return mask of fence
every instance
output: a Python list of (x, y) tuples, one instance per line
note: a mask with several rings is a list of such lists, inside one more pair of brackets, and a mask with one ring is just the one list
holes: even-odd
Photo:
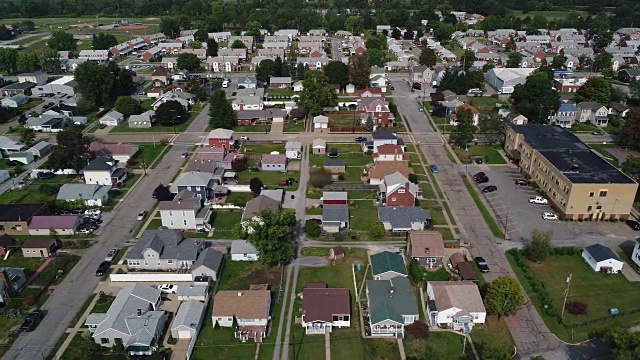
[(225, 184), (224, 186), (228, 188), (230, 192), (251, 192), (250, 186), (248, 185), (237, 185)]
[(110, 281), (115, 282), (192, 282), (193, 280), (191, 273), (182, 274), (174, 273), (131, 273), (127, 274), (110, 274)]
[(350, 133), (361, 133), (366, 132), (363, 128), (362, 126), (350, 127), (334, 127), (332, 126), (328, 128), (330, 132)]
[(244, 140), (242, 141), (243, 145), (254, 145), (273, 144), (283, 144), (286, 142), (282, 140)]
[(212, 204), (211, 203), (210, 208), (215, 209), (244, 209), (242, 208), (244, 207), (231, 204)]
[(325, 185), (322, 189), (326, 191), (351, 190), (378, 190), (380, 186), (376, 185), (364, 184), (327, 184), (329, 185)]

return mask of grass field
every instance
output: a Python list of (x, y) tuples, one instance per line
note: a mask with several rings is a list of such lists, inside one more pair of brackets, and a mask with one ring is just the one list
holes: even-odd
[(236, 132), (241, 132), (239, 133), (245, 132), (264, 133), (268, 133), (270, 130), (271, 126), (270, 124), (260, 125), (244, 125), (236, 126), (232, 129)]
[(294, 121), (290, 120), (285, 122), (284, 121), (283, 132), (304, 132), (305, 128), (305, 126), (304, 121)]
[(353, 230), (358, 231), (368, 231), (373, 223), (378, 221), (378, 217), (377, 212), (371, 200), (362, 200), (358, 201), (354, 201), (354, 205), (349, 205), (349, 213), (351, 217), (351, 221), (350, 225)]
[(431, 332), (426, 340), (417, 341), (408, 339), (404, 341), (405, 350), (408, 358), (423, 359), (455, 360), (472, 359), (474, 358), (469, 345), (464, 348), (463, 344), (464, 340), (464, 336), (449, 332)]
[(457, 147), (453, 147), (454, 151), (463, 164), (467, 158), (474, 157), (483, 157), (488, 164), (507, 164), (506, 160), (502, 156), (499, 152), (502, 148), (498, 145), (472, 145), (468, 147), (468, 152), (464, 149)]
[(220, 239), (237, 239), (238, 237), (233, 230), (237, 224), (239, 224), (242, 216), (242, 212), (238, 210), (239, 211), (213, 211), (210, 220), (212, 225), (215, 229), (213, 236), (213, 238)]
[(569, 11), (564, 11), (558, 10), (560, 11), (531, 11), (524, 13), (521, 11), (512, 11), (511, 14), (519, 18), (523, 19), (529, 16), (533, 18), (535, 16), (541, 16), (545, 17), (549, 20), (561, 20), (567, 18), (569, 14), (575, 13), (579, 16), (584, 17), (588, 16), (588, 13), (584, 11), (577, 11), (573, 10)]
[(247, 155), (256, 155), (269, 154), (272, 152), (278, 152), (282, 155), (285, 151), (285, 144), (267, 144), (257, 145), (247, 144), (242, 146), (239, 151), (241, 153), (245, 153), (245, 151)]
[(129, 164), (129, 168), (144, 168), (153, 169), (156, 163), (160, 161), (168, 149), (167, 145), (163, 146), (159, 144), (142, 143), (138, 143), (139, 151), (137, 155), (135, 156), (135, 160)]
[[(487, 355), (483, 354), (484, 349), (488, 347), (490, 348), (503, 347), (508, 348), (512, 352), (515, 345), (512, 336), (504, 319), (499, 319), (495, 316), (489, 315), (486, 319), (485, 324), (483, 328), (478, 327), (474, 327), (470, 335), (474, 344), (482, 359), (490, 357)], [(475, 261), (471, 263), (475, 266)], [(477, 273), (481, 274), (478, 270)]]
[(353, 114), (332, 114), (328, 114), (329, 120), (329, 126), (338, 127), (347, 127), (351, 128), (360, 121), (356, 115), (355, 119)]

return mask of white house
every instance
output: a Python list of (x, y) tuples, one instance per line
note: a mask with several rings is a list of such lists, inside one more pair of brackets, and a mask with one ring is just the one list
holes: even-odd
[(209, 218), (211, 214), (211, 208), (202, 206), (202, 199), (192, 192), (187, 190), (183, 190), (178, 193), (172, 201), (161, 201), (158, 208), (162, 219), (162, 225), (170, 229), (189, 230), (200, 230), (209, 231)]
[(300, 141), (287, 141), (285, 145), (286, 157), (289, 159), (300, 159), (301, 155), (302, 145)]
[(127, 172), (125, 168), (118, 168), (118, 161), (109, 156), (98, 156), (83, 169), (83, 173), (86, 184), (92, 184), (112, 186), (124, 182), (127, 178)]
[(636, 265), (640, 267), (640, 239), (639, 237), (636, 241), (632, 254), (631, 259)]
[(231, 246), (231, 261), (257, 261), (258, 257), (257, 250), (255, 246), (245, 240), (233, 240)]
[(56, 199), (59, 200), (72, 202), (75, 201), (82, 201), (87, 206), (104, 206), (110, 197), (109, 193), (111, 186), (91, 184), (63, 184), (59, 190)]
[(29, 101), (29, 97), (23, 94), (17, 94), (10, 97), (2, 98), (1, 102), (0, 100), (0, 105), (6, 108), (16, 108), (22, 105), (27, 103)]
[(103, 116), (99, 121), (100, 124), (103, 124), (109, 126), (116, 126), (122, 122), (124, 121), (124, 115), (117, 111), (113, 110)]
[(303, 308), (301, 320), (301, 324), (307, 335), (331, 333), (333, 328), (349, 328), (351, 323), (351, 316), (350, 295), (348, 289), (328, 288), (326, 284), (316, 283), (311, 283), (306, 285), (303, 291)]
[(34, 83), (37, 85), (43, 85), (47, 83), (48, 77), (47, 73), (42, 71), (34, 71), (36, 72), (22, 73), (17, 76), (18, 77), (18, 81), (19, 83), (30, 82)]
[(201, 326), (204, 318), (206, 307), (205, 303), (193, 300), (189, 300), (181, 303), (173, 321), (171, 327), (171, 334), (174, 339), (190, 339), (196, 337)]
[(594, 244), (583, 249), (582, 257), (592, 269), (599, 272), (617, 273), (621, 271), (624, 264), (617, 254), (610, 249), (610, 248), (600, 244)]
[(271, 300), (271, 294), (269, 290), (265, 289), (258, 290), (238, 290), (218, 291), (214, 297), (212, 315), (212, 319), (213, 325), (218, 324), (222, 327), (230, 327), (234, 326), (234, 318), (237, 325), (237, 329), (235, 329), (235, 337), (244, 342), (251, 338), (256, 342), (260, 342), (266, 336)]
[(328, 129), (329, 119), (327, 116), (322, 115), (318, 115), (313, 118), (313, 121), (314, 129)]
[(486, 311), (477, 285), (471, 282), (435, 281), (429, 281), (426, 288), (428, 315), (428, 322), (431, 327), (451, 328), (456, 331), (460, 331), (467, 333), (471, 331), (474, 325), (480, 324), (484, 324), (486, 319)]

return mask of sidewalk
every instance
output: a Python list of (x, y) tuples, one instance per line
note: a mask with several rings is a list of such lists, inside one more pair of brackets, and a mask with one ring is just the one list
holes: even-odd
[(94, 296), (93, 300), (89, 304), (87, 308), (73, 328), (69, 328), (66, 332), (69, 334), (65, 340), (57, 351), (54, 357), (56, 360), (60, 359), (64, 352), (78, 332), (84, 323), (84, 322), (87, 317), (91, 312), (96, 304), (98, 300), (99, 296)]

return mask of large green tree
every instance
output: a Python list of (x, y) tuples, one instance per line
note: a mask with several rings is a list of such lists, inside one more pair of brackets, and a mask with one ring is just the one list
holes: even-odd
[(334, 88), (330, 85), (327, 77), (323, 72), (315, 70), (310, 70), (305, 72), (304, 79), (302, 82), (303, 90), (298, 101), (301, 106), (306, 110), (306, 112), (314, 116), (318, 115), (322, 113), (323, 107), (328, 106), (333, 106), (337, 105), (337, 95)]
[(276, 65), (274, 61), (270, 59), (265, 59), (260, 62), (256, 68), (256, 79), (262, 82), (267, 82), (270, 77), (274, 76), (276, 69)]
[(189, 71), (193, 72), (197, 71), (200, 67), (200, 61), (196, 54), (190, 53), (183, 53), (178, 55), (177, 60), (177, 65), (178, 69), (186, 69)]
[(205, 42), (207, 43), (206, 55), (210, 57), (216, 57), (218, 54), (218, 48), (219, 48), (218, 44), (215, 39), (209, 39)]
[(387, 43), (387, 39), (386, 37), (382, 35), (377, 35), (379, 36), (371, 36), (366, 39), (365, 44), (366, 49), (370, 50), (371, 49), (377, 49), (381, 51), (387, 50), (388, 46)]
[(384, 66), (385, 55), (384, 54), (381, 50), (377, 49), (367, 49), (364, 54), (364, 55), (368, 62), (370, 66), (375, 66), (380, 67)]
[(118, 40), (113, 34), (99, 33), (98, 35), (94, 34), (92, 40), (92, 46), (94, 50), (107, 50), (114, 46), (118, 44)]
[(485, 298), (485, 306), (488, 313), (492, 315), (497, 315), (498, 317), (511, 315), (520, 309), (524, 304), (524, 298), (521, 287), (517, 280), (513, 278), (501, 276), (489, 284)]
[(73, 36), (73, 34), (63, 31), (54, 31), (51, 36), (47, 43), (49, 47), (57, 51), (76, 51), (76, 41)]
[(518, 68), (522, 65), (523, 58), (522, 54), (521, 54), (517, 52), (512, 52), (508, 54), (508, 60), (506, 64), (507, 69), (508, 68)]
[(640, 157), (634, 156), (630, 156), (626, 158), (626, 160), (622, 163), (621, 168), (621, 170), (626, 174), (631, 177), (636, 178), (640, 178)]
[(327, 77), (329, 82), (332, 84), (338, 84), (342, 87), (348, 84), (349, 80), (349, 66), (340, 61), (330, 61), (323, 69), (324, 73)]
[(567, 58), (566, 56), (560, 54), (556, 54), (553, 58), (551, 66), (554, 70), (564, 69)]
[(52, 73), (59, 72), (61, 69), (60, 56), (58, 52), (54, 50), (47, 46), (42, 51), (42, 70)]
[(613, 359), (618, 360), (631, 360), (636, 359), (640, 350), (640, 333), (628, 329), (623, 327), (611, 327), (605, 334), (605, 339), (610, 349), (610, 354), (613, 355)]
[(107, 67), (92, 61), (88, 61), (78, 65), (74, 73), (75, 79), (78, 84), (79, 90), (82, 95), (82, 97), (92, 103), (94, 107), (98, 107), (111, 100), (112, 87), (114, 83), (114, 77)]
[(25, 52), (18, 55), (17, 65), (19, 72), (30, 72), (42, 69), (42, 58), (38, 53), (34, 52)]
[(178, 22), (175, 18), (171, 17), (162, 17), (159, 26), (160, 31), (167, 36), (173, 38), (179, 36), (180, 26)]
[(525, 253), (528, 258), (533, 261), (543, 261), (550, 255), (552, 250), (552, 246), (551, 242), (553, 233), (550, 230), (546, 231), (542, 231), (535, 228), (531, 233), (530, 239), (529, 240), (525, 247)]
[(16, 72), (18, 67), (17, 63), (18, 63), (19, 54), (17, 49), (5, 48), (0, 48), (0, 71), (8, 73), (12, 73)]
[(86, 165), (89, 158), (89, 148), (90, 138), (82, 133), (82, 129), (76, 126), (71, 126), (56, 134), (57, 145), (51, 153), (44, 167), (55, 171), (63, 169), (72, 169), (79, 171)]
[(359, 88), (365, 88), (369, 86), (370, 65), (367, 59), (364, 55), (354, 55), (349, 58), (348, 69), (349, 67), (349, 81), (355, 85)]
[(467, 71), (469, 68), (473, 66), (473, 64), (476, 60), (476, 58), (474, 52), (470, 50), (466, 50), (461, 58), (460, 63), (462, 64), (463, 70)]
[(231, 48), (233, 49), (237, 49), (246, 48), (246, 45), (241, 40), (237, 39), (231, 44)]
[(594, 101), (606, 106), (609, 104), (610, 100), (612, 86), (608, 81), (603, 78), (598, 77), (594, 77), (587, 80), (583, 85), (579, 87), (575, 94), (574, 99), (575, 102), (578, 103), (586, 101)]
[(556, 90), (552, 88), (551, 83), (544, 72), (533, 72), (526, 80), (525, 84), (516, 85), (515, 89), (511, 97), (517, 110), (531, 121), (542, 122), (548, 115), (553, 113), (558, 109), (559, 105), (560, 94)]
[(419, 57), (419, 63), (426, 66), (431, 67), (435, 66), (437, 62), (437, 56), (434, 49), (428, 48), (429, 47), (424, 47), (421, 52), (420, 56)]
[(640, 149), (640, 111), (632, 108), (627, 115), (625, 122), (620, 129), (617, 138), (617, 142), (619, 145), (632, 147), (636, 149)]
[(236, 231), (240, 237), (245, 239), (256, 247), (258, 253), (258, 257), (261, 262), (270, 266), (284, 265), (290, 262), (293, 258), (295, 254), (292, 246), (292, 239), (293, 229), (296, 224), (295, 212), (289, 209), (282, 209), (274, 211), (264, 210), (252, 219), (244, 221), (236, 227)]
[(457, 121), (457, 125), (453, 131), (451, 135), (451, 139), (456, 146), (460, 147), (464, 147), (472, 141), (477, 128), (473, 124), (473, 116), (472, 112), (468, 109), (463, 108), (459, 108), (456, 112)]
[(114, 106), (114, 109), (119, 112), (126, 116), (129, 116), (135, 114), (139, 114), (141, 111), (141, 107), (139, 102), (135, 99), (129, 96), (121, 96), (116, 99)]
[(164, 126), (175, 126), (184, 123), (187, 119), (187, 113), (181, 103), (177, 101), (172, 100), (161, 103), (155, 111), (155, 118), (158, 124)]
[(355, 35), (359, 35), (364, 30), (363, 27), (363, 20), (360, 16), (350, 15), (352, 16), (348, 16), (345, 20), (345, 29)]
[(209, 122), (213, 128), (218, 128), (232, 129), (236, 124), (236, 114), (232, 107), (231, 103), (226, 97), (226, 93), (222, 90), (218, 89), (213, 92), (209, 101), (210, 108), (209, 113), (210, 118)]

